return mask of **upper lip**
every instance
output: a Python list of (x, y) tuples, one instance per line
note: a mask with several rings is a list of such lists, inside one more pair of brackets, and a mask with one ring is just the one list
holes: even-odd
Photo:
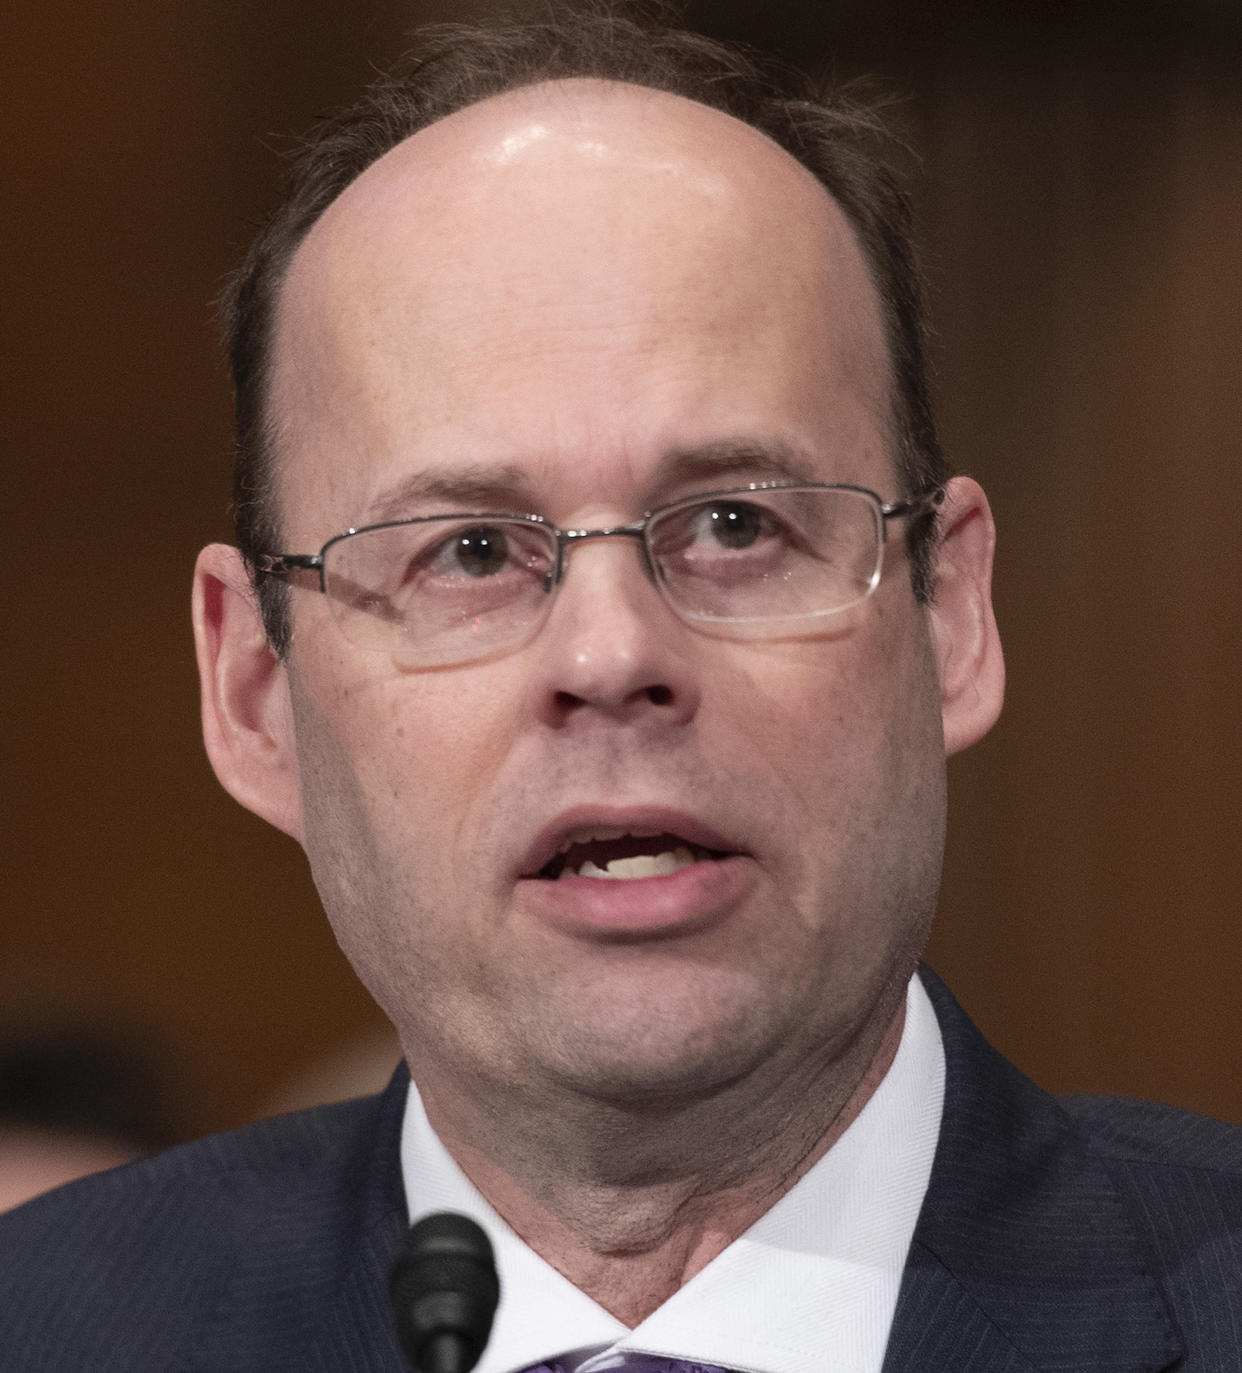
[(595, 832), (605, 830), (645, 836), (672, 835), (684, 840), (688, 844), (721, 852), (740, 852), (737, 843), (701, 819), (687, 812), (663, 806), (635, 806), (629, 807), (581, 805), (563, 811), (541, 828), (527, 849), (520, 863), (519, 876), (534, 877), (569, 844), (590, 838)]

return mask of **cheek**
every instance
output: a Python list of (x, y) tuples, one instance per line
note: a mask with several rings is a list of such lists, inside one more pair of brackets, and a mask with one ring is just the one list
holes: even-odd
[(734, 754), (730, 764), (768, 798), (767, 814), (779, 848), (790, 865), (794, 900), (801, 922), (824, 938), (862, 947), (879, 947), (875, 929), (864, 937), (859, 925), (885, 925), (894, 939), (904, 939), (902, 925), (924, 923), (938, 883), (940, 843), (944, 824), (944, 760), (934, 660), (920, 615), (876, 614), (834, 641), (773, 643), (737, 656), (731, 673), (718, 678), (725, 716), (715, 734)]
[(507, 716), (487, 706), (496, 694), (475, 691), (444, 674), (440, 684), (406, 675), (368, 682), (339, 680), (334, 690), (310, 692), (304, 677), (294, 684), (293, 697), (304, 796), (305, 848), (317, 888), (341, 948), (379, 1004), (400, 1024), (409, 1013), (411, 985), (419, 988), (419, 1000), (437, 1004), (469, 975), (480, 929), (486, 926), (489, 894), (482, 887), (470, 859), (478, 829), (479, 803), (506, 752)]
[(446, 890), (462, 884), (478, 819), (479, 798), (486, 795), (511, 745), (512, 712), (498, 706), (513, 697), (477, 677), (468, 681), (462, 673), (401, 674), (386, 663), (352, 662), (346, 667), (325, 657), (315, 662), (305, 647), (290, 677), (302, 782), (308, 858), (332, 921), (367, 927), (385, 918), (406, 924), (417, 914), (411, 907), (431, 907), (446, 901)]
[(732, 645), (731, 661), (712, 672), (717, 704), (727, 717), (719, 732), (746, 751), (746, 764), (766, 769), (774, 778), (803, 779), (810, 792), (840, 788), (855, 779), (846, 789), (888, 789), (891, 774), (918, 768), (919, 756), (940, 753), (938, 687), (926, 627), (918, 616), (883, 614), (876, 598), (875, 613), (828, 639)]
[(378, 704), (369, 740), (357, 740), (355, 752), (368, 776), (368, 786), (379, 807), (398, 816), (409, 809), (419, 814), (424, 829), (466, 838), (480, 797), (489, 792), (512, 747), (514, 722), (511, 701), (503, 694), (477, 690), (458, 673), (430, 683), (426, 677), (398, 679)]
[(451, 827), (463, 820), (474, 798), (486, 792), (511, 748), (514, 726), (514, 690), (492, 680), (485, 668), (418, 674), (398, 671), (386, 660), (363, 664), (367, 672), (316, 672), (317, 691), (295, 690), (300, 748), (328, 753), (327, 771), (347, 776), (378, 830), (392, 823), (411, 840), (409, 817), (421, 817), (418, 829)]

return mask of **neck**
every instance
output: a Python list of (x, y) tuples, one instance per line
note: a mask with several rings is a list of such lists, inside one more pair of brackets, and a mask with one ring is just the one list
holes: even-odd
[(637, 1325), (756, 1221), (826, 1153), (856, 1117), (884, 1077), (898, 1048), (904, 1023), (904, 996), (894, 1013), (828, 1067), (747, 1093), (737, 1089), (691, 1101), (614, 1105), (577, 1099), (559, 1102), (554, 1113), (538, 1108), (515, 1112), (510, 1099), (499, 1114), (419, 1075), (419, 1087), (433, 1128), (472, 1183), (521, 1238), (571, 1282), (626, 1325)]

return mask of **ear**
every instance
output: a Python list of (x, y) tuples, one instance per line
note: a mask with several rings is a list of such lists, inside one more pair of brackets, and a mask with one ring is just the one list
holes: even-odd
[(203, 548), (196, 563), (193, 593), (193, 621), (200, 680), (202, 725), (206, 750), (219, 781), (238, 802), (301, 842), (302, 833), (299, 776), (286, 671), (267, 641), (254, 594), (239, 551), (219, 543)]
[(991, 585), (995, 527), (987, 497), (976, 480), (959, 476), (948, 483), (945, 500), (939, 511), (940, 536), (929, 617), (940, 677), (943, 729), (946, 753), (953, 754), (980, 740), (997, 720), (1003, 702), (1005, 675), (1003, 657), (992, 606)]

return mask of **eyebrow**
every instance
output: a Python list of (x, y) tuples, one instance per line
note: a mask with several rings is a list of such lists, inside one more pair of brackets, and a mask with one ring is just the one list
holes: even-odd
[[(537, 496), (538, 467), (507, 463), (498, 465), (474, 464), (450, 472), (429, 468), (413, 471), (380, 492), (356, 527), (403, 519), (433, 503), (446, 506), (455, 511), (536, 513), (543, 502)], [(799, 485), (823, 478), (813, 470), (809, 460), (781, 440), (732, 437), (699, 445), (671, 448), (659, 459), (651, 487), (651, 506), (670, 498), (678, 488), (705, 482), (717, 485), (734, 481), (785, 481)]]
[(401, 519), (429, 504), (444, 504), (455, 510), (503, 511), (526, 512), (535, 502), (534, 490), (529, 470), (516, 464), (472, 465), (450, 472), (429, 468), (410, 473), (382, 491), (368, 508), (363, 523), (369, 524)]
[(785, 481), (794, 484), (804, 484), (823, 480), (822, 474), (815, 471), (810, 458), (781, 440), (733, 437), (700, 445), (670, 450), (662, 459), (657, 470), (656, 490), (695, 482), (762, 481)]

